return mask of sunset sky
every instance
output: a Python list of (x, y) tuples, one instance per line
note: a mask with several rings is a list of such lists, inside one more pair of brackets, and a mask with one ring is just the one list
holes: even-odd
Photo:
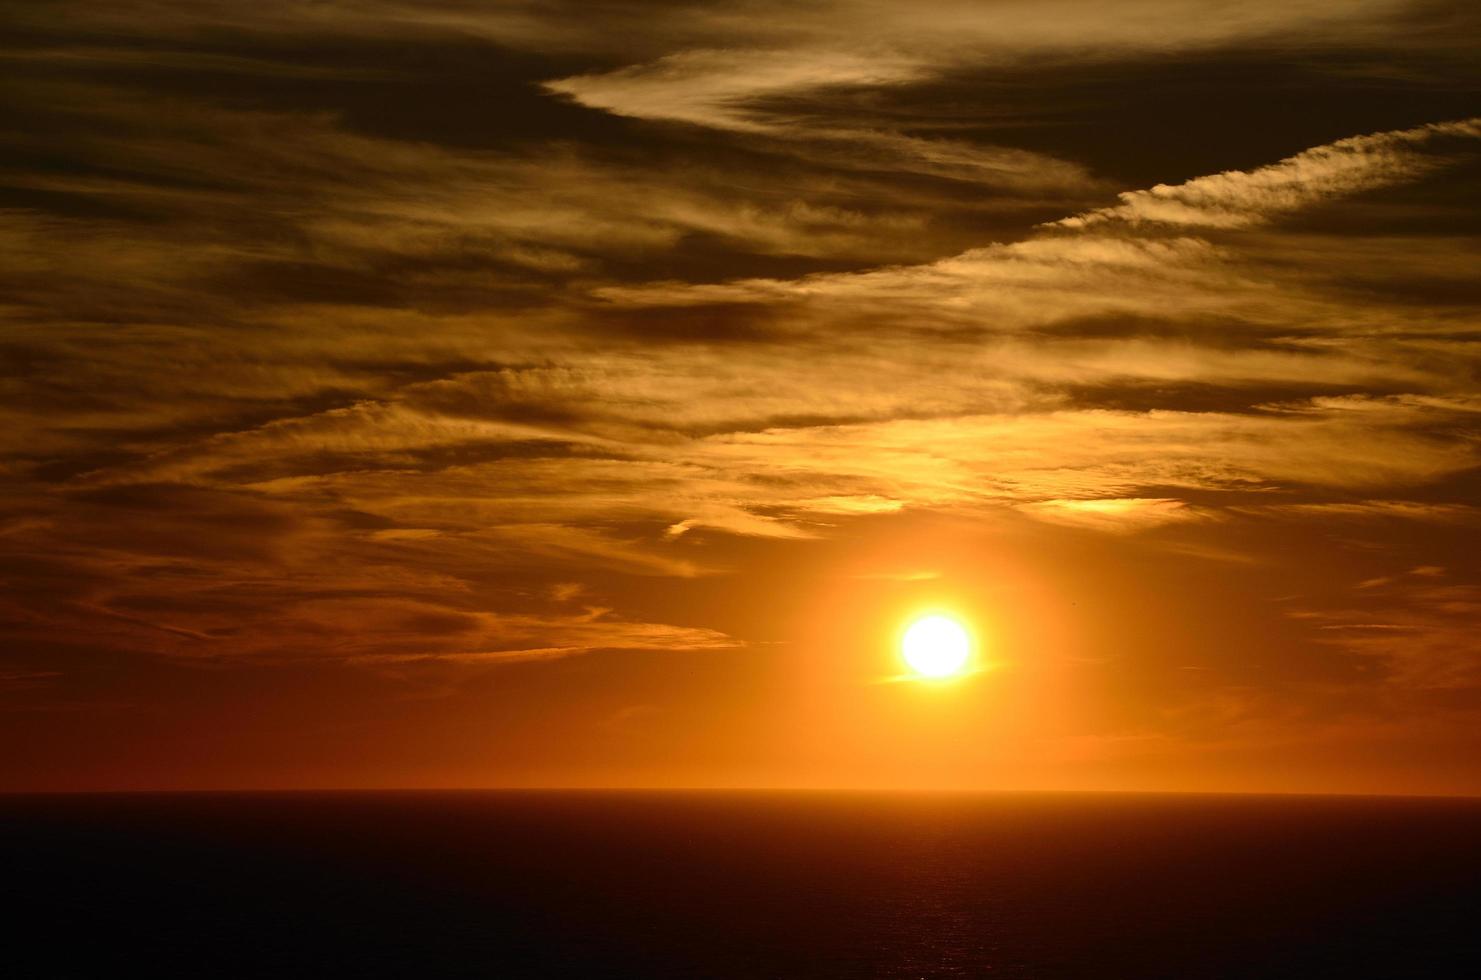
[[(0, 370), (3, 374), (0, 536), (0, 789), (448, 786), (923, 787), (1481, 793), (1481, 6), (1397, 0), (693, 0), (13, 0), (0, 9)], [(923, 611), (953, 615), (974, 637), (974, 670), (947, 682), (901, 677), (900, 630)]]

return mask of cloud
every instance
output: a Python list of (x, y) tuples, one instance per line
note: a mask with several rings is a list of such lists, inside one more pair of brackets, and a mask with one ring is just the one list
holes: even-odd
[(1343, 139), (1307, 150), (1268, 166), (1249, 171), (1233, 171), (1198, 178), (1178, 185), (1164, 185), (1120, 194), (1121, 204), (1062, 219), (1050, 225), (1079, 230), (1108, 222), (1214, 228), (1239, 228), (1257, 224), (1333, 197), (1346, 196), (1420, 178), (1446, 162), (1444, 157), (1424, 152), (1430, 144), (1481, 138), (1481, 117)]
[(848, 1), (802, 4), (744, 3), (726, 17), (707, 9), (675, 31), (666, 54), (650, 61), (547, 80), (543, 88), (588, 108), (631, 118), (691, 125), (791, 142), (790, 152), (824, 158), (834, 167), (862, 166), (885, 167), (1016, 190), (1092, 190), (1100, 186), (1084, 168), (1048, 154), (945, 136), (926, 119), (912, 125), (846, 93), (927, 85), (986, 66), (1018, 66), (1031, 57), (1049, 74), (1061, 66), (1148, 52), (1180, 51), (1292, 36), (1320, 45), (1384, 37), (1386, 24), (1408, 12), (1402, 0), (1376, 0), (1347, 6), (1339, 13), (1320, 3), (1251, 3), (1210, 7), (1177, 0), (1134, 0), (1111, 9), (1067, 0), (1046, 2), (934, 0), (911, 4), (906, 16), (896, 4)]
[[(603, 650), (690, 652), (734, 650), (742, 644), (720, 632), (709, 629), (625, 621), (610, 616), (611, 610), (593, 607), (577, 614), (540, 616), (515, 614), (472, 615), (451, 641), (435, 646), (429, 645), (426, 624), (419, 619), (406, 621), (402, 634), (381, 638), (380, 645), (404, 648), (391, 651), (346, 651), (345, 656), (354, 662), (373, 665), (425, 661), (471, 664), (546, 660)], [(340, 602), (332, 613), (336, 617), (347, 611)], [(383, 615), (379, 607), (371, 615)]]
[[(1060, 58), (1122, 57), (1134, 53), (1188, 50), (1295, 36), (1307, 45), (1340, 44), (1383, 37), (1391, 22), (1413, 11), (1407, 0), (1362, 0), (1338, 10), (1316, 0), (1209, 5), (1188, 0), (1126, 0), (1113, 9), (1076, 0), (923, 0), (908, 7), (876, 0), (830, 0), (802, 3), (750, 0), (719, 9), (697, 5), (666, 21), (667, 55), (648, 63), (557, 81), (558, 90), (590, 93), (592, 106), (653, 118), (684, 118), (709, 124), (715, 114), (697, 107), (701, 102), (728, 110), (745, 99), (832, 84), (906, 84), (973, 63), (999, 63), (1034, 57), (1055, 65)], [(621, 54), (632, 49), (607, 40), (607, 48)], [(623, 41), (644, 32), (627, 30)]]
[(1083, 167), (1040, 153), (950, 139), (926, 138), (863, 119), (858, 125), (841, 125), (817, 107), (760, 108), (768, 97), (814, 93), (820, 90), (908, 84), (928, 77), (926, 63), (879, 53), (863, 54), (809, 50), (749, 51), (683, 51), (651, 64), (545, 82), (545, 89), (587, 107), (641, 119), (684, 123), (784, 141), (783, 150), (838, 167), (888, 168), (1023, 190), (1084, 191), (1100, 186)]
[(709, 50), (678, 52), (650, 65), (632, 66), (605, 73), (570, 77), (544, 83), (547, 90), (570, 97), (589, 107), (641, 118), (676, 121), (743, 131), (763, 131), (778, 125), (746, 107), (750, 101), (776, 93), (839, 86), (895, 85), (921, 78), (922, 68), (911, 63), (842, 53), (827, 55), (814, 52)]
[(1411, 582), (1396, 583), (1370, 598), (1362, 609), (1336, 607), (1307, 611), (1305, 617), (1320, 634), (1315, 642), (1336, 647), (1364, 661), (1378, 664), (1384, 672), (1384, 682), (1397, 697), (1464, 691), (1481, 692), (1481, 645), (1475, 638), (1474, 617), (1481, 612), (1481, 589), (1469, 584), (1450, 585), (1418, 584)]
[(1019, 509), (1039, 519), (1054, 523), (1114, 532), (1129, 532), (1165, 525), (1205, 519), (1204, 515), (1177, 499), (1155, 498), (1094, 498), (1049, 500), (1019, 505)]
[(1469, 504), (1425, 501), (1371, 499), (1356, 501), (1297, 503), (1275, 505), (1259, 508), (1263, 512), (1308, 519), (1314, 518), (1353, 521), (1392, 520), (1430, 522), (1444, 524), (1481, 524), (1481, 509)]
[[(843, 523), (931, 509), (992, 519), (1013, 514), (1121, 535), (1245, 512), (1341, 519), (1380, 513), (1465, 521), (1457, 506), (1390, 497), (1457, 477), (1476, 464), (1475, 444), (1464, 433), (1476, 406), (1443, 333), (1415, 348), (1404, 332), (1414, 311), (1351, 299), (1262, 267), (1249, 242), (1064, 229), (1018, 242), (990, 245), (934, 262), (787, 278), (595, 287), (596, 306), (573, 301), (528, 317), (323, 307), (259, 313), (251, 332), (258, 350), (243, 359), (239, 335), (140, 325), (114, 334), (79, 377), (32, 369), (70, 410), (57, 425), (78, 448), (69, 487), (111, 488), (181, 486), (223, 495), (223, 513), (297, 515), (272, 535), (213, 533), (214, 553), (191, 545), (195, 517), (160, 523), (147, 535), (104, 534), (69, 501), (38, 487), (20, 541), (34, 553), (104, 546), (107, 554), (80, 561), (106, 580), (128, 567), (189, 555), (246, 584), (267, 574), (242, 562), (286, 561), (311, 579), (310, 562), (358, 562), (374, 583), (342, 582), (403, 594), (471, 589), (481, 576), (537, 565), (556, 582), (587, 572), (681, 579), (726, 571), (695, 529), (757, 539), (817, 540)], [(600, 319), (615, 310), (697, 309), (718, 303), (773, 310), (763, 327), (735, 342), (625, 337)], [(1250, 395), (1214, 409), (1177, 408), (1183, 387), (1156, 410), (1104, 409), (1086, 396), (1194, 384)], [(231, 615), (203, 622), (111, 612), (105, 585), (87, 598), (114, 634), (227, 629)], [(121, 383), (164, 349), (187, 352), (147, 395)], [(1270, 492), (1357, 494), (1362, 500), (1260, 502)], [(71, 395), (81, 378), (110, 402), (89, 413)], [(220, 412), (265, 406), (267, 420), (232, 426)], [(90, 448), (118, 432), (129, 433), (120, 459)], [(1219, 509), (1192, 502), (1204, 493), (1234, 494)], [(347, 532), (333, 515), (350, 512), (368, 526)], [(439, 570), (426, 586), (406, 569)], [(1404, 386), (1409, 394), (1371, 392), (1373, 385)]]

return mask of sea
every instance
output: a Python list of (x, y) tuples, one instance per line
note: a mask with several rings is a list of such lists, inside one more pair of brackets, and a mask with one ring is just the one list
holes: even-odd
[(1481, 976), (1481, 799), (1079, 794), (469, 791), (393, 792), (17, 795), (0, 797), (0, 879), (9, 909), (0, 914), (0, 975), (10, 977), (934, 978), (1464, 978)]

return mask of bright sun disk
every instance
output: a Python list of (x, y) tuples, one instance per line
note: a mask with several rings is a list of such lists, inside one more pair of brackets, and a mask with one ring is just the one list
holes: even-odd
[(954, 619), (941, 615), (929, 615), (914, 621), (906, 630), (902, 639), (902, 654), (907, 664), (920, 675), (930, 678), (944, 678), (960, 673), (965, 668), (971, 652), (971, 641), (966, 629)]

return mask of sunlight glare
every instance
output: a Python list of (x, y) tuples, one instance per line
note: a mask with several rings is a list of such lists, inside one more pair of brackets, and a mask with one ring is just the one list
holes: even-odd
[(957, 621), (944, 615), (929, 615), (916, 620), (906, 629), (901, 642), (903, 658), (915, 672), (923, 677), (937, 679), (949, 677), (963, 672), (971, 653), (971, 641), (966, 629)]

